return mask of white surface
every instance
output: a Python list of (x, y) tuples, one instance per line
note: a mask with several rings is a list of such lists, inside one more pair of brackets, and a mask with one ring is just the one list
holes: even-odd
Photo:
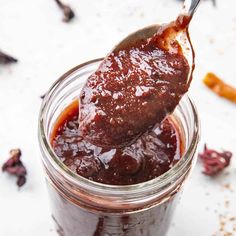
[[(61, 21), (62, 15), (53, 0), (0, 0), (0, 48), (18, 58), (20, 63), (9, 66), (0, 66), (0, 165), (7, 159), (9, 150), (15, 147), (21, 148), (23, 152), (22, 158), (29, 172), (27, 183), (22, 189), (18, 190), (15, 184), (16, 179), (0, 172), (0, 236), (56, 236), (50, 216), (50, 209), (40, 159), (40, 154), (37, 141), (37, 120), (41, 99), (39, 98), (59, 76), (74, 66), (87, 60), (103, 56), (111, 49), (113, 45), (129, 33), (141, 27), (157, 22), (164, 22), (174, 18), (180, 8), (180, 2), (173, 0), (128, 0), (124, 1), (116, 0), (70, 0), (71, 5), (76, 12), (77, 17), (73, 22), (66, 24)], [(236, 17), (235, 12), (236, 4), (235, 0), (218, 0), (218, 8), (213, 8), (210, 1), (203, 1), (191, 25), (191, 34), (196, 53), (196, 69), (190, 92), (197, 105), (202, 123), (202, 135), (199, 147), (201, 151), (205, 142), (212, 148), (224, 148), (230, 150), (235, 154), (230, 167), (226, 170), (229, 174), (223, 174), (214, 179), (201, 175), (202, 166), (198, 163), (185, 189), (181, 202), (178, 207), (168, 236), (212, 236), (215, 232), (217, 236), (225, 235), (219, 232), (219, 214), (225, 214), (231, 216), (236, 216), (236, 157), (236, 105), (219, 98), (209, 91), (202, 83), (202, 79), (206, 72), (213, 71), (230, 83), (236, 85), (236, 67), (235, 63), (236, 43)], [(232, 235), (236, 235), (232, 228), (234, 222), (228, 222), (226, 226)], [(222, 187), (226, 183), (231, 183), (232, 191)], [(229, 207), (224, 207), (227, 200), (231, 201)]]

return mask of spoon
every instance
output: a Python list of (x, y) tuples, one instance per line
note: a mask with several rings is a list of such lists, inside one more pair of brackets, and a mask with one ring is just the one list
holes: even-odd
[(102, 147), (114, 148), (121, 147), (132, 144), (145, 132), (150, 131), (164, 119), (168, 114), (172, 113), (182, 97), (188, 90), (191, 81), (194, 68), (194, 51), (190, 39), (188, 31), (188, 27), (193, 15), (196, 10), (200, 0), (186, 0), (181, 14), (177, 17), (176, 21), (161, 25), (153, 25), (137, 31), (124, 39), (110, 52), (102, 62), (96, 72), (89, 77), (80, 95), (79, 132), (86, 140), (95, 145)]

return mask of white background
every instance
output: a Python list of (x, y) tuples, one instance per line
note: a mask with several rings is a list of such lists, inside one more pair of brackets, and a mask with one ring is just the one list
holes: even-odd
[[(0, 236), (55, 236), (42, 169), (37, 139), (37, 120), (41, 101), (40, 97), (59, 76), (76, 65), (91, 59), (104, 56), (118, 41), (134, 30), (149, 24), (165, 22), (174, 19), (180, 9), (181, 3), (176, 0), (78, 0), (70, 0), (71, 5), (75, 11), (77, 16), (73, 22), (66, 24), (61, 21), (62, 14), (53, 0), (0, 0), (0, 48), (20, 59), (18, 64), (7, 66), (0, 66), (0, 165), (6, 160), (10, 149), (20, 147), (23, 152), (22, 159), (28, 170), (27, 184), (19, 190), (15, 184), (16, 179), (0, 172)], [(214, 72), (229, 83), (236, 86), (236, 62), (235, 58), (236, 50), (236, 0), (218, 0), (217, 8), (213, 8), (210, 0), (202, 3), (191, 24), (191, 34), (196, 53), (196, 68), (190, 92), (196, 103), (202, 123), (202, 135), (199, 150), (203, 148), (205, 142), (211, 147), (221, 150), (221, 148), (228, 149), (234, 153), (232, 164), (225, 172), (216, 178), (210, 178), (203, 175), (201, 163), (197, 163), (191, 178), (186, 187), (181, 202), (178, 207), (168, 236), (198, 236), (227, 235), (220, 232), (219, 214), (229, 217), (236, 215), (236, 105), (216, 96), (203, 85), (202, 78), (209, 71)], [(232, 235), (236, 235), (232, 228), (236, 222), (226, 221), (226, 227)], [(224, 184), (230, 184), (232, 189), (225, 188)], [(228, 208), (225, 204), (226, 200), (230, 202)]]

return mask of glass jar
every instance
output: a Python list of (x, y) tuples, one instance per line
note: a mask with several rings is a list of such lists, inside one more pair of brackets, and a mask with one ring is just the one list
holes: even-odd
[(176, 123), (181, 132), (184, 144), (184, 154), (180, 161), (172, 167), (169, 171), (154, 179), (140, 184), (121, 186), (116, 186), (103, 184), (91, 181), (80, 176), (71, 171), (68, 167), (61, 162), (54, 152), (50, 144), (50, 136), (56, 120), (64, 109), (73, 101), (78, 98), (79, 93), (88, 76), (95, 71), (102, 59), (97, 59), (77, 66), (66, 73), (54, 83), (45, 97), (40, 111), (39, 128), (39, 142), (42, 154), (42, 158), (52, 207), (52, 215), (55, 222), (59, 235), (68, 236), (145, 236), (164, 236), (169, 226), (175, 206), (178, 201), (181, 190), (190, 171), (194, 165), (196, 159), (195, 155), (199, 136), (199, 121), (196, 109), (192, 102), (186, 94), (183, 98), (180, 103), (173, 113), (172, 118)]

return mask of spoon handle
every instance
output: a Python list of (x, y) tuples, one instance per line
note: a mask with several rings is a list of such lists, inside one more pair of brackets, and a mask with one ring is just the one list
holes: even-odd
[(183, 13), (184, 15), (188, 15), (192, 17), (194, 14), (201, 0), (185, 0), (184, 2)]

